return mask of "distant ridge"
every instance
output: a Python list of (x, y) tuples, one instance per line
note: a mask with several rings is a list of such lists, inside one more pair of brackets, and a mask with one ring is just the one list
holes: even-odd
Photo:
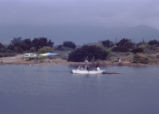
[(95, 42), (108, 39), (114, 41), (118, 41), (122, 38), (128, 38), (133, 40), (131, 41), (139, 41), (146, 40), (144, 41), (155, 39), (159, 39), (159, 30), (148, 26), (142, 25), (134, 27), (116, 28), (109, 28), (97, 26), (73, 26), (69, 25), (71, 26), (55, 26), (35, 27), (37, 26), (31, 27), (20, 26), (4, 27), (0, 27), (0, 38), (1, 42), (10, 42), (10, 41), (13, 37), (17, 37), (21, 36), (23, 38), (33, 38), (43, 36), (47, 37), (52, 40), (59, 44), (60, 43), (64, 42), (62, 41), (67, 41), (69, 40), (74, 42), (78, 44), (88, 43)]
[(129, 38), (135, 41), (147, 40), (145, 41), (155, 39), (159, 39), (159, 30), (148, 26), (145, 26), (141, 25), (143, 26), (138, 26), (130, 28), (124, 29), (126, 30), (121, 31), (121, 34), (118, 36), (121, 36)]

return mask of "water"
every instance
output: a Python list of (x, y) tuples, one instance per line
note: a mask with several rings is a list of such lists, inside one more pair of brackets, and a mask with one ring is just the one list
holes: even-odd
[(106, 69), (109, 71), (114, 71), (119, 72), (122, 74), (112, 75), (87, 75), (83, 76), (79, 75), (74, 75), (70, 73), (71, 68), (67, 66), (57, 65), (35, 65), (31, 66), (19, 65), (5, 65), (0, 67), (0, 114), (159, 114), (159, 90), (158, 92), (159, 84), (159, 73), (158, 66), (142, 67), (107, 67)]

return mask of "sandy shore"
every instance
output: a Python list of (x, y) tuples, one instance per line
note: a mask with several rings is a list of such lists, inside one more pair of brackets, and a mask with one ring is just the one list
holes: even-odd
[[(17, 64), (17, 65), (20, 64), (60, 64), (67, 65), (76, 66), (83, 65), (86, 63), (82, 62), (69, 62), (66, 60), (58, 58), (54, 59), (50, 59), (36, 60), (31, 60), (29, 61), (24, 59), (23, 56), (24, 55), (16, 55), (18, 56), (10, 57), (6, 57), (0, 58), (0, 65), (10, 64), (14, 64), (12, 65)], [(103, 66), (140, 66), (155, 65), (159, 65), (159, 63), (153, 63), (145, 64), (137, 63), (133, 63), (126, 61), (122, 61), (121, 63), (117, 62), (105, 61), (96, 61), (98, 62), (88, 63), (88, 64), (92, 66), (98, 65)]]

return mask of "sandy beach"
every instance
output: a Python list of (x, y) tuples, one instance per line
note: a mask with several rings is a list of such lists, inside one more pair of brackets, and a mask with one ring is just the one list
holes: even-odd
[[(22, 54), (21, 55), (17, 55), (13, 57), (4, 57), (0, 58), (0, 65), (13, 64), (13, 65), (15, 64), (19, 65), (17, 64), (21, 65), (19, 64), (58, 64), (69, 65), (74, 66), (83, 65), (86, 63), (82, 62), (70, 62), (64, 59), (58, 58), (53, 59), (49, 59), (45, 58), (47, 59), (37, 60), (25, 60)], [(134, 63), (127, 61), (123, 61), (119, 63), (120, 62), (115, 62), (104, 60), (106, 61), (87, 62), (89, 63), (87, 64), (93, 66), (97, 65), (104, 66), (110, 65), (108, 66), (140, 66), (155, 65), (159, 65), (159, 62), (145, 64), (139, 63)]]

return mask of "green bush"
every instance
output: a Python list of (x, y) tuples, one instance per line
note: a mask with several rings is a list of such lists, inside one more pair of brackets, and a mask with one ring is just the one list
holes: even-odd
[(75, 43), (74, 43), (71, 41), (65, 41), (64, 43), (63, 41), (63, 46), (69, 48), (75, 49), (76, 47)]
[(114, 43), (113, 42), (109, 40), (104, 40), (106, 41), (102, 41), (103, 46), (109, 48), (114, 46)]
[(133, 62), (136, 63), (148, 64), (149, 60), (147, 57), (140, 55), (135, 55), (133, 58)]
[(159, 41), (157, 40), (152, 40), (148, 42), (149, 45), (154, 46), (159, 46)]
[(38, 53), (42, 53), (53, 52), (53, 48), (45, 46), (41, 48), (38, 50)]
[(117, 52), (127, 52), (131, 50), (135, 47), (135, 45), (131, 40), (123, 38), (124, 39), (121, 39), (117, 44), (116, 42), (116, 47), (113, 48), (112, 51)]
[(95, 45), (91, 46), (85, 45), (86, 46), (82, 46), (82, 47), (77, 49), (69, 54), (68, 61), (81, 62), (85, 61), (87, 59), (89, 61), (104, 60), (107, 58), (108, 54), (108, 52), (101, 48), (97, 46), (93, 46)]
[(9, 49), (17, 53), (22, 53), (31, 51), (35, 52), (33, 51), (37, 51), (41, 48), (45, 46), (49, 47), (53, 47), (54, 42), (51, 42), (53, 41), (46, 39), (48, 38), (43, 37), (37, 38), (32, 39), (34, 40), (28, 39), (21, 40), (23, 39), (20, 37), (16, 38), (14, 38), (7, 47)]
[(14, 53), (5, 52), (7, 53), (0, 53), (0, 57), (9, 57), (17, 55)]
[(134, 49), (130, 52), (137, 53), (143, 53), (144, 51), (144, 49), (142, 48), (136, 48)]
[(112, 51), (115, 52), (128, 52), (130, 50), (128, 48), (122, 47), (116, 47), (112, 48)]

